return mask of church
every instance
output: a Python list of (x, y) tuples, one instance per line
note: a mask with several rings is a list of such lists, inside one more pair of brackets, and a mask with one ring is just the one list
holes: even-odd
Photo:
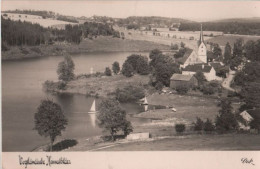
[(185, 68), (186, 66), (191, 65), (198, 64), (207, 63), (207, 50), (206, 45), (204, 41), (202, 28), (202, 24), (201, 26), (200, 37), (198, 44), (198, 49), (192, 50), (194, 49), (187, 49), (187, 50), (182, 58), (181, 58), (177, 61), (181, 64), (181, 68)]
[(177, 60), (180, 64), (180, 68), (182, 69), (182, 74), (185, 75), (194, 75), (197, 71), (201, 71), (204, 75), (208, 81), (215, 80), (222, 80), (222, 78), (216, 76), (216, 72), (215, 67), (208, 63), (207, 56), (207, 49), (203, 36), (202, 26), (201, 24), (200, 37), (198, 43), (198, 48), (196, 49), (187, 49), (183, 57)]

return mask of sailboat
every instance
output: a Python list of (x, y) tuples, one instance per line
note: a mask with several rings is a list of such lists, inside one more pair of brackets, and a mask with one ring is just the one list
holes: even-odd
[(94, 100), (91, 107), (90, 111), (87, 113), (92, 114), (93, 114), (97, 113), (96, 109), (96, 105), (95, 100)]
[(144, 101), (142, 104), (143, 105), (148, 105), (147, 98), (145, 96)]

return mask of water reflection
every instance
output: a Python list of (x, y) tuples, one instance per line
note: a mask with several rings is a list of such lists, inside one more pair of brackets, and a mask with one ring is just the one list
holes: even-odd
[(91, 122), (91, 125), (94, 127), (96, 127), (96, 114), (89, 114)]

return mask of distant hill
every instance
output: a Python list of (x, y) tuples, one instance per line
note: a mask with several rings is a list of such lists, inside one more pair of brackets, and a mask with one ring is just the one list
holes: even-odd
[(36, 10), (38, 11), (32, 10), (21, 10), (15, 9), (17, 10), (10, 10), (1, 12), (3, 13), (7, 13), (22, 14), (35, 15), (40, 16), (44, 19), (51, 18), (56, 19), (62, 21), (70, 22), (74, 23), (78, 23), (78, 21), (76, 17), (71, 16), (67, 16), (63, 15), (50, 11), (44, 11)]
[(132, 16), (130, 17), (119, 19), (118, 18), (116, 23), (120, 26), (131, 26), (135, 28), (139, 28), (145, 26), (145, 27), (149, 25), (155, 27), (169, 27), (173, 24), (180, 23), (192, 23), (195, 21), (185, 20), (187, 19), (175, 18), (162, 17), (154, 16), (148, 16), (150, 17), (144, 16)]
[(227, 22), (231, 23), (229, 22), (245, 23), (253, 23), (251, 22), (256, 23), (260, 23), (260, 17), (254, 17), (250, 18), (234, 18), (224, 19), (212, 21), (213, 22), (221, 22), (225, 23)]

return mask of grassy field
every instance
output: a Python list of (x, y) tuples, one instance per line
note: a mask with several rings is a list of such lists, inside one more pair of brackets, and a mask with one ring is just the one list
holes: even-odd
[(151, 42), (122, 39), (109, 37), (104, 37), (102, 36), (92, 40), (88, 39), (83, 40), (79, 45), (74, 44), (62, 43), (51, 45), (32, 46), (14, 47), (10, 47), (10, 50), (6, 51), (7, 52), (2, 52), (2, 60), (10, 60), (15, 59), (32, 58), (50, 56), (62, 55), (64, 53), (74, 54), (90, 52), (111, 52), (118, 51), (129, 52), (150, 51), (156, 48), (163, 50), (169, 50), (170, 47), (166, 45), (158, 44)]
[(64, 92), (73, 93), (83, 94), (87, 94), (95, 96), (96, 95), (103, 97), (107, 97), (107, 94), (114, 92), (116, 88), (123, 88), (128, 85), (140, 86), (147, 85), (149, 81), (149, 77), (148, 76), (134, 75), (133, 77), (129, 78), (126, 77), (122, 75), (114, 75), (114, 76), (107, 77), (109, 76), (96, 77), (86, 78), (82, 78), (72, 81), (68, 83), (67, 88)]
[(219, 44), (221, 46), (225, 46), (228, 41), (231, 45), (232, 47), (234, 43), (237, 39), (242, 38), (244, 41), (245, 42), (249, 40), (251, 40), (255, 41), (260, 39), (260, 36), (240, 35), (223, 35), (225, 36), (220, 36), (214, 37), (210, 39), (206, 40), (206, 42), (211, 42)]
[(217, 151), (224, 150), (260, 150), (260, 135), (242, 134), (226, 134), (224, 135), (196, 135), (182, 136), (170, 138), (162, 139), (151, 141), (141, 142), (137, 142), (122, 144), (101, 149), (98, 151), (180, 151), (203, 150), (208, 150), (206, 151), (213, 150)]

